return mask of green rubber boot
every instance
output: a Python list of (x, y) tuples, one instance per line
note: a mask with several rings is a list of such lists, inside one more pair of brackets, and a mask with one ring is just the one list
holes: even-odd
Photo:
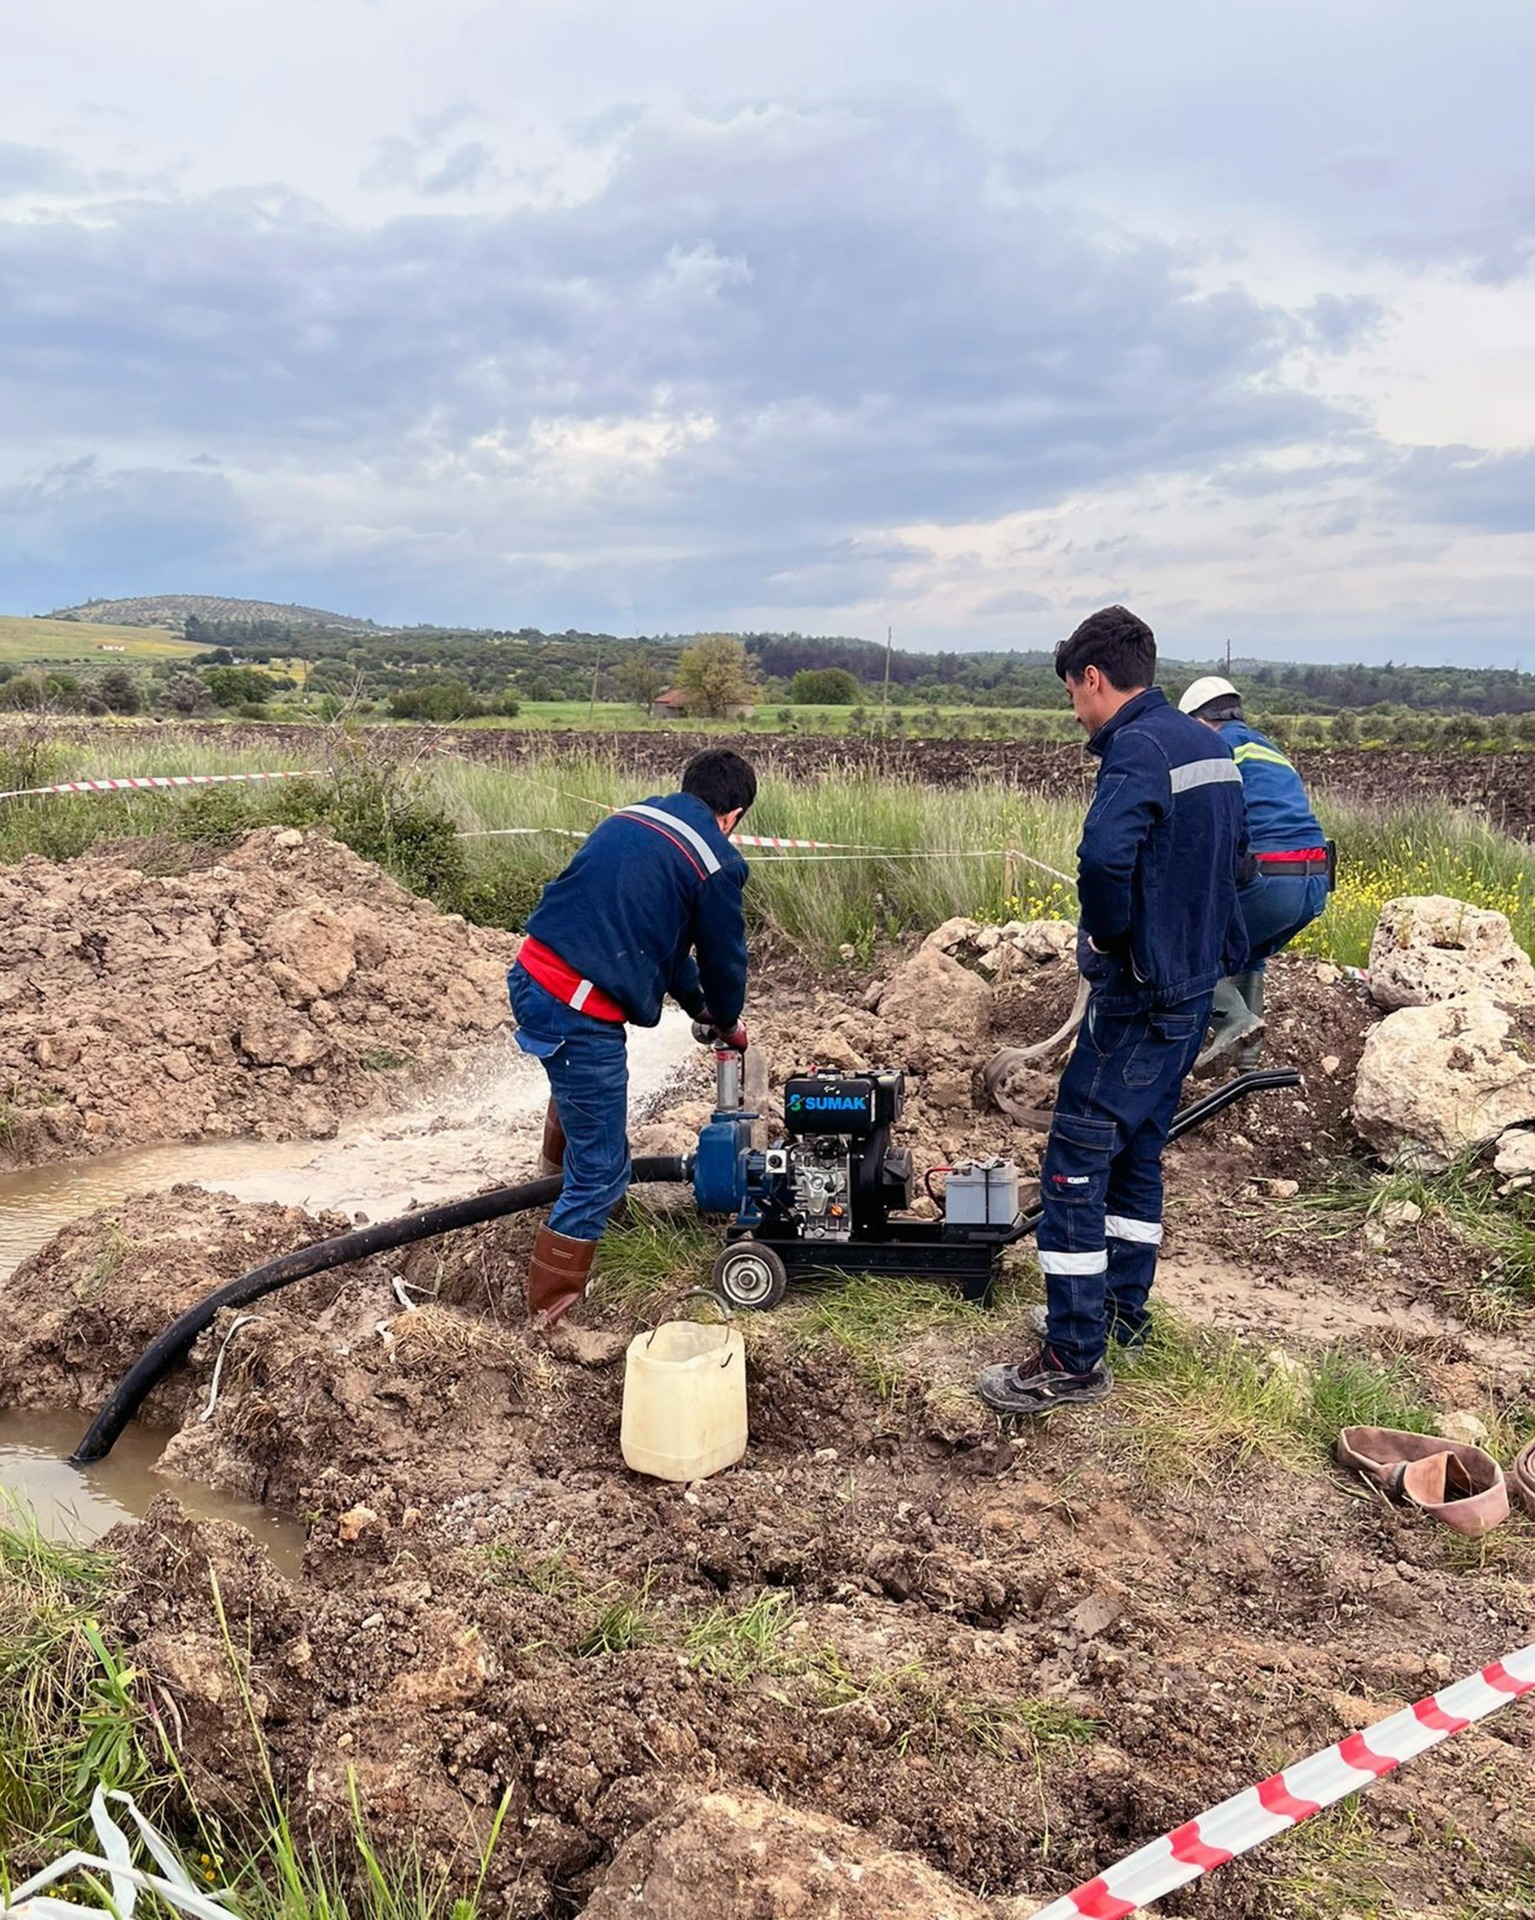
[(1233, 1063), (1239, 1072), (1255, 1071), (1261, 1063), (1266, 1026), (1265, 1011), (1265, 972), (1260, 969), (1245, 972), (1235, 977), (1234, 983), (1248, 1011), (1258, 1025), (1238, 1039)]
[(1191, 1071), (1195, 1077), (1205, 1077), (1234, 1064), (1234, 1054), (1239, 1045), (1262, 1041), (1263, 1022), (1252, 1014), (1235, 978), (1227, 978), (1219, 982), (1214, 993), (1209, 1036)]

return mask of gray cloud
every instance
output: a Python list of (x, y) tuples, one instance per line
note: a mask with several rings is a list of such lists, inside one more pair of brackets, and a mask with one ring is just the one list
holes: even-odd
[(1493, 454), (1467, 447), (1417, 448), (1396, 463), (1392, 476), (1393, 491), (1415, 518), (1492, 533), (1526, 533), (1535, 531), (1535, 449)]
[[(1373, 302), (1326, 296), (1295, 315), (1235, 291), (1197, 292), (1173, 249), (1096, 230), (1028, 188), (1029, 166), (1002, 168), (949, 109), (902, 98), (898, 105), (753, 108), (715, 119), (647, 116), (614, 120), (609, 181), (589, 198), (497, 214), (442, 211), (357, 227), (281, 187), (180, 200), (144, 194), (74, 217), (0, 224), (0, 417), (9, 446), (138, 448), (125, 475), (69, 466), (0, 506), (97, 568), (228, 559), (243, 514), (270, 531), (289, 472), (302, 494), (302, 544), (288, 559), (338, 596), (378, 610), (382, 590), (418, 613), (522, 591), (569, 618), (572, 600), (686, 619), (714, 604), (809, 606), (880, 594), (906, 555), (866, 531), (911, 522), (991, 518), (1139, 476), (1210, 471), (1237, 486), (1258, 456), (1302, 442), (1351, 446), (1359, 430), (1347, 414), (1281, 384), (1277, 369), (1297, 344), (1342, 351), (1379, 321)], [(371, 176), (435, 199), (493, 178), (500, 163), (451, 110), (378, 147)]]

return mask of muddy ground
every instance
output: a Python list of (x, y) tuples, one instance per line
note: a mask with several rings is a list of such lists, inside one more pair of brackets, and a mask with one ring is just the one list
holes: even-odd
[(202, 850), (143, 842), (101, 847), (61, 866), (33, 857), (0, 872), (0, 1167), (30, 1165), (149, 1142), (201, 1138), (326, 1138), (347, 1115), (390, 1106), (461, 1052), (509, 1029), (504, 975), (516, 938), (447, 917), (323, 834), (267, 829), (248, 835), (234, 849)]
[[(156, 1401), (157, 1417), (179, 1427), (165, 1466), (276, 1503), (309, 1525), (303, 1582), (290, 1586), (238, 1529), (190, 1523), (169, 1497), (117, 1538), (122, 1574), (109, 1614), (207, 1805), (241, 1816), (257, 1756), (215, 1617), (210, 1563), (278, 1780), (299, 1823), (321, 1839), (347, 1831), (351, 1779), (377, 1830), (419, 1832), (431, 1858), (465, 1860), (508, 1791), (511, 1817), (488, 1884), (499, 1911), (534, 1918), (631, 1911), (628, 1841), (706, 1792), (763, 1793), (915, 1854), (1000, 1919), (1070, 1885), (1234, 1790), (1529, 1639), (1535, 1527), (1517, 1519), (1479, 1552), (1348, 1484), (1319, 1454), (1281, 1464), (1240, 1443), (1166, 1447), (1180, 1409), (1126, 1385), (1106, 1407), (1015, 1429), (990, 1417), (967, 1390), (975, 1365), (1018, 1353), (1031, 1268), (1021, 1252), (996, 1310), (912, 1311), (852, 1321), (811, 1293), (748, 1325), (752, 1446), (742, 1466), (686, 1489), (628, 1474), (617, 1449), (624, 1342), (709, 1262), (718, 1240), (686, 1215), (642, 1212), (612, 1239), (577, 1333), (550, 1349), (526, 1339), (519, 1284), (533, 1222), (512, 1218), (273, 1295), (229, 1342), (215, 1417), (197, 1421), (226, 1327), (217, 1327)], [(1347, 1089), (1372, 1010), (1333, 970), (1284, 959), (1271, 972), (1272, 1054), (1304, 1068), (1304, 1089), (1252, 1102), (1172, 1153), (1165, 1293), (1193, 1318), (1236, 1328), (1260, 1351), (1343, 1338), (1364, 1357), (1409, 1358), (1430, 1405), (1506, 1409), (1535, 1397), (1526, 1326), (1478, 1330), (1457, 1309), (1478, 1280), (1478, 1256), (1431, 1220), (1370, 1242), (1357, 1218), (1325, 1238), (1294, 1207), (1352, 1155)], [(1359, 1813), (1233, 1864), (1161, 1910), (1239, 1920), (1385, 1911), (1459, 1920), (1530, 1913), (1532, 1718), (1516, 1707), (1371, 1791)], [(69, 1228), (0, 1291), (0, 1393), (91, 1407), (156, 1327), (215, 1283), (339, 1224), (178, 1188)], [(757, 1023), (777, 1073), (886, 1051), (867, 973), (814, 984), (785, 962), (756, 984)], [(935, 1023), (897, 1028), (914, 1072), (905, 1138), (922, 1164), (1035, 1143), (977, 1105)], [(986, 1045), (1037, 1039), (1070, 1004), (1070, 966), (1044, 961), (1001, 981), (984, 1010)], [(688, 1129), (707, 1102), (703, 1067), (635, 1135), (651, 1149)], [(741, 1916), (791, 1912), (741, 1891)]]

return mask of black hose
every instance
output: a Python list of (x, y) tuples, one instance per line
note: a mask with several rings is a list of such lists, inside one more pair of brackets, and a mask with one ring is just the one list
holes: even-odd
[[(290, 1252), (223, 1285), (191, 1307), (162, 1331), (123, 1377), (96, 1416), (70, 1459), (72, 1464), (83, 1465), (104, 1459), (152, 1389), (180, 1362), (222, 1309), (241, 1307), (297, 1280), (403, 1245), (551, 1203), (560, 1192), (560, 1177), (551, 1176), (417, 1211)], [(688, 1177), (682, 1156), (648, 1156), (632, 1162), (631, 1179), (637, 1183), (681, 1182)]]

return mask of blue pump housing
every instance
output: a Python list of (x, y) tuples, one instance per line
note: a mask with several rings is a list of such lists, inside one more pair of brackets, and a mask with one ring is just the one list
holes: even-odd
[(700, 1131), (690, 1174), (699, 1212), (737, 1216), (744, 1224), (751, 1224), (759, 1217), (757, 1208), (748, 1188), (748, 1157), (751, 1151), (751, 1127), (756, 1116), (737, 1109), (717, 1110)]

